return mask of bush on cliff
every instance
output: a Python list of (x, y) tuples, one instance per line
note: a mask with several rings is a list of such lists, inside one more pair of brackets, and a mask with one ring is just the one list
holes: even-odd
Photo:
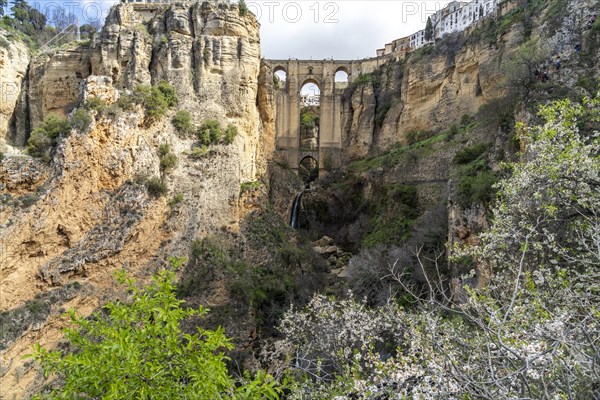
[(57, 142), (60, 136), (65, 136), (71, 131), (71, 126), (69, 122), (66, 118), (51, 114), (44, 119), (40, 125), (40, 126), (33, 130), (28, 141), (27, 153), (32, 156), (41, 158), (45, 161), (49, 161), (51, 157), (51, 153), (54, 146)]
[(181, 110), (176, 113), (171, 122), (180, 134), (185, 135), (189, 134), (193, 129), (191, 122), (190, 113), (184, 110)]
[(223, 135), (221, 126), (218, 120), (207, 120), (198, 128), (197, 133), (198, 138), (203, 145), (216, 144), (220, 139)]
[(87, 130), (92, 122), (92, 118), (88, 111), (82, 109), (78, 109), (71, 117), (70, 122), (71, 126), (76, 129), (83, 132)]
[(169, 172), (177, 166), (178, 162), (178, 158), (171, 150), (169, 144), (164, 144), (159, 147), (160, 163), (160, 167), (161, 171), (165, 172)]
[(136, 101), (144, 106), (146, 121), (151, 124), (161, 119), (167, 113), (168, 109), (174, 106), (178, 103), (178, 97), (173, 86), (162, 80), (158, 85), (154, 86), (146, 85), (139, 85), (135, 90), (134, 94)]

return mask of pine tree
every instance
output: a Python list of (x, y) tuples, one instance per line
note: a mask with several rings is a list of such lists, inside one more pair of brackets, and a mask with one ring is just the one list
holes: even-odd
[(425, 40), (428, 41), (432, 40), (433, 38), (433, 27), (432, 22), (430, 17), (428, 17), (425, 29)]

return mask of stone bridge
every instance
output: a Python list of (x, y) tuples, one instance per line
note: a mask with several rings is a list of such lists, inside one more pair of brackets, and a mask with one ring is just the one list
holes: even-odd
[[(316, 159), (320, 167), (327, 169), (334, 166), (339, 166), (341, 162), (342, 138), (342, 95), (346, 86), (363, 73), (369, 73), (388, 60), (382, 57), (362, 60), (299, 60), (295, 59), (283, 60), (264, 60), (273, 74), (283, 70), (287, 76), (285, 82), (280, 82), (276, 92), (276, 148), (280, 155), (286, 160), (290, 167), (296, 169), (303, 158), (310, 156)], [(320, 91), (320, 122), (316, 146), (304, 146), (301, 141), (300, 112), (303, 105), (301, 97), (301, 88), (308, 83), (316, 84)], [(335, 82), (335, 76), (341, 70), (348, 75), (348, 82)]]

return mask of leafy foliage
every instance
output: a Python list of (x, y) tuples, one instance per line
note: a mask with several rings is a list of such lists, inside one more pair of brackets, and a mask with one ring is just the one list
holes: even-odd
[(415, 220), (418, 216), (416, 187), (412, 186), (398, 185), (390, 185), (382, 188), (372, 198), (366, 208), (370, 210), (369, 215), (369, 229), (363, 240), (364, 247), (371, 247), (381, 244), (394, 244), (399, 243), (407, 238)]
[(431, 17), (428, 17), (427, 20), (425, 29), (424, 36), (425, 41), (430, 41), (432, 38), (433, 40), (433, 33), (434, 35), (433, 27), (431, 19)]
[[(167, 113), (168, 109), (178, 104), (178, 98), (174, 87), (165, 81), (161, 81), (158, 85), (154, 86), (146, 85), (140, 85), (134, 90), (135, 101), (139, 103), (143, 104), (147, 121), (147, 122), (151, 124), (159, 120)], [(128, 102), (124, 99), (123, 103), (127, 105)]]
[(92, 116), (91, 118), (90, 113), (83, 109), (77, 109), (73, 114), (70, 119), (70, 123), (72, 127), (80, 131), (87, 131), (92, 121)]
[(90, 97), (85, 100), (85, 101), (83, 105), (84, 108), (90, 110), (94, 111), (98, 113), (103, 113), (106, 108), (107, 105), (105, 100), (98, 97)]
[(240, 188), (240, 195), (248, 191), (257, 189), (261, 186), (261, 182), (259, 181), (252, 181), (248, 182), (245, 182), (241, 183)]
[(232, 144), (238, 133), (238, 129), (235, 125), (229, 124), (224, 133), (219, 120), (210, 119), (205, 121), (196, 129), (196, 133), (201, 145), (208, 146), (211, 144), (216, 144), (223, 143), (228, 145)]
[(165, 182), (161, 178), (157, 177), (152, 177), (146, 181), (146, 186), (149, 194), (154, 197), (159, 197), (164, 195), (168, 192), (168, 188)]
[(185, 154), (194, 159), (200, 159), (207, 155), (208, 153), (208, 148), (205, 144), (201, 146), (196, 146), (192, 147), (191, 151)]
[(165, 172), (169, 172), (177, 166), (178, 162), (178, 158), (171, 150), (170, 145), (165, 143), (159, 147), (160, 163), (160, 167), (161, 171)]
[(457, 173), (458, 177), (457, 200), (461, 206), (466, 207), (478, 202), (488, 203), (492, 200), (494, 192), (493, 186), (497, 179), (496, 175), (489, 167), (487, 160), (487, 152), (490, 146), (488, 143), (477, 143), (458, 152), (453, 159), (454, 163), (458, 164)]
[(185, 135), (191, 133), (192, 129), (190, 114), (187, 110), (179, 110), (172, 119), (172, 124), (177, 130), (180, 134)]
[(226, 127), (225, 133), (223, 139), (224, 143), (230, 145), (228, 144), (232, 144), (238, 134), (238, 130), (237, 126), (230, 124)]
[[(54, 373), (63, 378), (63, 385), (39, 397), (54, 399), (89, 398), (118, 399), (128, 398), (147, 399), (163, 398), (168, 399), (277, 399), (280, 390), (268, 375), (260, 372), (255, 378), (238, 386), (227, 370), (225, 351), (233, 347), (221, 329), (214, 331), (199, 328), (196, 334), (183, 334), (179, 326), (182, 320), (189, 317), (206, 315), (207, 310), (202, 307), (195, 309), (181, 307), (184, 301), (176, 299), (175, 270), (166, 269), (154, 275), (151, 285), (142, 289), (137, 287), (134, 280), (121, 271), (117, 276), (118, 280), (131, 294), (130, 303), (112, 302), (102, 307), (106, 312), (97, 312), (90, 318), (79, 316), (73, 311), (68, 312), (73, 326), (64, 332), (73, 352), (49, 351), (37, 345), (32, 356), (41, 363), (47, 373)], [(171, 262), (176, 269), (184, 260), (171, 258)]]
[(44, 119), (40, 125), (40, 126), (33, 130), (29, 139), (27, 153), (34, 157), (39, 157), (46, 161), (50, 161), (52, 150), (61, 136), (65, 136), (71, 131), (71, 126), (67, 119), (54, 114), (51, 114)]
[(246, 0), (239, 0), (238, 3), (239, 15), (243, 17), (247, 15), (249, 11), (248, 7), (245, 1)]

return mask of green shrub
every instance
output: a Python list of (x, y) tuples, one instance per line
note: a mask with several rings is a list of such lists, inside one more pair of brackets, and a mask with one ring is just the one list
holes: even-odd
[(159, 82), (157, 88), (162, 94), (169, 108), (173, 107), (177, 105), (179, 101), (175, 88), (164, 80)]
[(206, 399), (230, 398), (235, 399), (254, 399), (277, 400), (282, 391), (269, 375), (259, 371), (255, 377), (245, 373), (243, 381), (235, 378), (228, 373), (226, 351), (231, 351), (234, 347), (220, 328), (214, 331), (197, 327), (194, 334), (185, 334), (182, 326), (185, 320), (203, 317), (207, 311), (202, 307), (196, 309), (183, 305), (177, 296), (176, 271), (184, 263), (183, 259), (170, 258), (172, 269), (163, 269), (152, 277), (152, 283), (142, 290), (135, 280), (122, 271), (117, 274), (117, 281), (122, 286), (120, 290), (131, 294), (131, 302), (116, 301), (108, 304), (89, 318), (77, 315), (73, 309), (69, 314), (71, 329), (66, 330), (67, 346), (72, 352), (61, 350), (50, 351), (42, 348), (39, 343), (34, 346), (32, 357), (41, 363), (47, 376), (51, 374), (62, 378), (60, 386), (51, 382), (47, 398), (107, 398), (107, 394), (121, 393), (115, 397), (126, 399), (125, 394), (137, 394), (135, 398)]
[(231, 124), (227, 126), (223, 139), (226, 144), (232, 144), (234, 140), (238, 133), (238, 129), (237, 126)]
[(164, 143), (159, 146), (159, 154), (161, 157), (166, 155), (170, 153), (170, 146), (168, 143)]
[(459, 128), (457, 124), (452, 124), (448, 130), (447, 135), (448, 133), (448, 139), (451, 139), (459, 133)]
[(460, 124), (461, 127), (466, 127), (472, 123), (473, 121), (474, 123), (474, 118), (471, 116), (467, 114), (463, 114), (461, 117)]
[(197, 133), (198, 138), (203, 145), (215, 144), (219, 142), (223, 134), (219, 121), (215, 120), (207, 120), (198, 128)]
[(169, 153), (163, 156), (162, 155), (160, 162), (160, 166), (161, 170), (166, 172), (170, 171), (176, 167), (178, 162), (178, 158), (174, 153)]
[(197, 239), (192, 242), (192, 260), (195, 260), (201, 257), (204, 260), (214, 265), (218, 266), (223, 264), (227, 258), (225, 252), (221, 249), (219, 245), (207, 238), (202, 239)]
[(55, 115), (50, 115), (45, 118), (38, 128), (34, 129), (29, 138), (27, 151), (30, 156), (42, 158), (45, 161), (49, 161), (51, 156), (52, 149), (60, 136), (65, 136), (71, 131), (71, 126), (66, 118)]
[(148, 122), (151, 123), (158, 121), (165, 115), (169, 108), (175, 106), (178, 102), (178, 98), (174, 87), (166, 82), (162, 81), (156, 86), (144, 85), (140, 85), (136, 88), (134, 93), (136, 101), (144, 105), (145, 113)]
[(146, 186), (149, 194), (154, 197), (159, 197), (165, 195), (168, 191), (167, 187), (163, 180), (158, 177), (152, 177), (146, 182)]
[(461, 206), (465, 207), (477, 202), (489, 203), (493, 198), (495, 191), (493, 187), (497, 180), (496, 175), (489, 168), (485, 168), (479, 171), (467, 170), (467, 173), (463, 172), (458, 183), (457, 194), (458, 201)]
[(196, 132), (196, 135), (202, 147), (205, 147), (211, 144), (211, 140), (210, 131), (209, 129), (203, 129), (199, 127)]
[(136, 97), (133, 95), (126, 93), (122, 93), (119, 97), (116, 104), (117, 104), (122, 110), (129, 111), (133, 110), (137, 102), (136, 101)]
[(411, 145), (426, 139), (432, 136), (434, 132), (431, 132), (423, 130), (409, 130), (406, 134), (407, 144)]
[(376, 80), (375, 76), (373, 74), (369, 73), (362, 73), (358, 75), (358, 77), (352, 82), (356, 84), (356, 85), (360, 85), (368, 83), (375, 82)]
[(489, 168), (486, 159), (487, 152), (490, 147), (490, 143), (477, 143), (458, 152), (453, 159), (453, 163), (458, 165), (457, 174), (458, 172), (457, 199), (458, 203), (463, 207), (467, 207), (472, 204), (477, 202), (488, 203), (492, 200), (495, 192), (493, 186), (497, 180), (495, 173)]
[(83, 105), (86, 109), (95, 111), (100, 114), (104, 112), (107, 106), (106, 101), (103, 99), (96, 97), (90, 97), (85, 100), (84, 105)]
[(389, 111), (391, 107), (391, 103), (389, 102), (385, 102), (377, 107), (377, 111), (374, 119), (374, 123), (376, 128), (380, 128), (382, 127), (388, 112)]
[(177, 193), (170, 201), (169, 199), (168, 205), (171, 207), (173, 207), (180, 203), (184, 200), (184, 197), (182, 193)]
[(41, 158), (45, 161), (49, 161), (51, 157), (51, 153), (53, 144), (53, 140), (47, 135), (45, 130), (38, 128), (32, 132), (28, 141), (27, 153), (33, 157)]
[(418, 200), (416, 187), (407, 185), (394, 184), (377, 188), (370, 199), (365, 201), (363, 205), (367, 211), (368, 217), (369, 227), (361, 242), (366, 247), (373, 247), (382, 244), (387, 245), (394, 244), (398, 244), (407, 239), (410, 234), (413, 225), (418, 216)]
[(476, 160), (480, 157), (489, 149), (490, 145), (489, 143), (478, 143), (461, 150), (456, 154), (453, 160), (454, 163), (460, 165), (464, 164), (468, 164)]
[(106, 107), (106, 109), (104, 111), (104, 115), (105, 115), (113, 117), (119, 116), (122, 112), (122, 111), (118, 104), (114, 103)]
[(249, 11), (249, 10), (245, 1), (243, 0), (239, 0), (238, 5), (239, 11), (239, 15), (242, 16), (242, 17), (247, 15)]
[(171, 170), (176, 166), (178, 162), (178, 158), (175, 154), (171, 152), (170, 145), (166, 143), (159, 146), (160, 163), (160, 167), (161, 171), (167, 172)]
[(189, 156), (194, 159), (199, 159), (205, 156), (208, 152), (208, 147), (205, 145), (204, 145), (197, 147), (199, 146), (192, 147), (191, 152), (188, 153)]
[(189, 111), (183, 110), (179, 110), (172, 119), (172, 124), (181, 135), (186, 135), (192, 132), (192, 127), (190, 115)]
[(62, 135), (62, 136), (66, 136), (71, 131), (71, 127), (67, 119), (54, 114), (52, 114), (44, 119), (39, 129), (43, 129), (48, 137), (52, 139), (55, 139)]
[(261, 185), (260, 181), (254, 181), (250, 182), (245, 182), (240, 185), (240, 195), (246, 192), (247, 191), (256, 189), (260, 187)]
[(145, 114), (147, 119), (151, 123), (156, 121), (166, 114), (168, 107), (167, 103), (162, 94), (157, 88), (149, 85), (139, 85), (135, 90), (136, 100), (140, 102), (144, 105)]
[(71, 116), (70, 123), (72, 127), (82, 132), (87, 131), (92, 121), (92, 118), (88, 111), (80, 108)]
[(28, 193), (18, 198), (19, 203), (20, 201), (20, 206), (23, 208), (27, 208), (36, 203), (40, 198), (37, 194)]

